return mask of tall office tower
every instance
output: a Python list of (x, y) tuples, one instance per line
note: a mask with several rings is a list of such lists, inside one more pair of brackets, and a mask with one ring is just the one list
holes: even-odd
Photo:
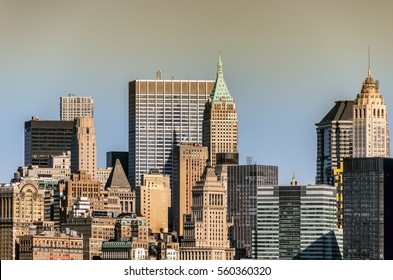
[(73, 129), (73, 121), (63, 121), (41, 120), (34, 115), (30, 121), (25, 122), (25, 153), (24, 157), (25, 166), (33, 165), (37, 165), (40, 167), (49, 167), (49, 158), (52, 156), (57, 156), (71, 150), (71, 146)]
[(196, 143), (180, 143), (175, 149), (173, 177), (172, 201), (173, 211), (173, 229), (177, 232), (179, 236), (183, 236), (183, 215), (187, 214), (191, 214), (192, 198), (192, 188), (196, 182), (200, 180), (207, 164), (208, 156), (208, 148)]
[(79, 96), (74, 95), (76, 94), (68, 94), (68, 96), (60, 97), (60, 119), (63, 121), (73, 121), (77, 118), (84, 117), (94, 118), (93, 111), (93, 97)]
[(197, 182), (192, 191), (192, 210), (191, 214), (185, 215), (184, 226), (184, 237), (181, 243), (180, 254), (182, 260), (230, 260), (234, 259), (235, 249), (230, 248), (230, 242), (228, 238), (228, 229), (231, 225), (227, 220), (227, 198), (226, 191), (222, 183), (218, 179), (212, 167), (206, 167), (205, 171), (200, 181)]
[(233, 222), (233, 227), (231, 231), (231, 244), (236, 250), (236, 259), (252, 257), (252, 231), (256, 230), (257, 216), (257, 189), (259, 186), (274, 185), (278, 184), (278, 166), (254, 165), (249, 165), (227, 166), (227, 188), (228, 204), (227, 206), (229, 219)]
[(215, 83), (205, 107), (203, 125), (203, 146), (209, 147), (209, 160), (213, 168), (217, 164), (238, 164), (238, 123), (235, 102), (228, 89), (224, 79), (222, 66), (221, 55), (219, 55), (216, 79)]
[(135, 192), (131, 190), (131, 187), (125, 173), (120, 160), (117, 159), (115, 164), (109, 177), (106, 184), (105, 189), (107, 192), (107, 203), (106, 207), (108, 211), (111, 211), (118, 214), (123, 213), (136, 213), (136, 197)]
[(356, 260), (375, 259), (393, 259), (393, 206), (392, 202), (393, 198), (393, 159), (381, 158), (353, 158), (351, 159), (344, 159), (343, 186), (344, 185), (343, 193), (344, 215), (343, 227), (344, 233), (344, 259)]
[(387, 119), (387, 109), (383, 98), (379, 90), (379, 82), (373, 79), (369, 68), (367, 77), (363, 83), (361, 91), (357, 96), (353, 109), (353, 157), (390, 157), (390, 134)]
[(38, 188), (35, 181), (28, 179), (17, 183), (7, 184), (1, 184), (0, 187), (0, 259), (5, 260), (16, 259), (17, 250), (15, 246), (19, 239), (18, 236), (26, 235), (29, 231), (29, 227), (35, 222), (44, 220), (44, 190)]
[(334, 106), (325, 116), (320, 122), (315, 124), (317, 133), (317, 167), (316, 184), (326, 184), (333, 185), (333, 170), (339, 167), (341, 161), (347, 157), (352, 157), (353, 153), (353, 111), (354, 101), (342, 100), (344, 101), (336, 101)]
[(173, 150), (181, 141), (197, 142), (202, 143), (202, 130), (203, 114), (206, 102), (214, 84), (214, 81), (182, 80), (136, 80), (129, 82), (129, 179), (133, 188), (141, 184), (141, 176), (148, 173), (151, 168), (159, 168), (161, 173), (171, 176), (173, 171)]
[(327, 185), (313, 185), (302, 186), (293, 184), (289, 186), (259, 186), (257, 193), (257, 229), (253, 232), (252, 255), (254, 259), (342, 259), (342, 230), (336, 229), (336, 187)]
[(92, 177), (93, 181), (95, 179), (97, 174), (96, 159), (96, 139), (94, 125), (94, 118), (83, 117), (75, 120), (75, 124), (73, 133), (71, 149), (71, 172), (74, 173), (83, 170)]
[(162, 228), (164, 232), (168, 232), (169, 213), (169, 209), (171, 206), (171, 195), (170, 180), (169, 176), (161, 174), (158, 169), (151, 169), (149, 173), (143, 175), (141, 186), (136, 187), (136, 195), (137, 213), (146, 218), (149, 227), (153, 233), (159, 233)]
[(70, 213), (73, 208), (74, 203), (77, 201), (78, 197), (87, 197), (90, 203), (90, 211), (97, 210), (104, 210), (104, 197), (101, 189), (101, 185), (99, 181), (93, 181), (91, 175), (86, 173), (86, 171), (82, 170), (72, 174), (71, 179), (59, 184), (59, 189), (64, 192), (64, 196), (62, 202), (62, 208), (61, 221), (65, 222)]

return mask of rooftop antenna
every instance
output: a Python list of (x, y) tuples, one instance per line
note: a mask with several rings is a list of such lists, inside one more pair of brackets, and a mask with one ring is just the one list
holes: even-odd
[(156, 78), (157, 80), (161, 80), (161, 76), (162, 72), (160, 69), (157, 69), (156, 72)]
[(371, 76), (371, 61), (370, 63), (371, 58), (369, 57), (371, 57), (370, 52), (370, 44), (368, 47), (368, 76)]

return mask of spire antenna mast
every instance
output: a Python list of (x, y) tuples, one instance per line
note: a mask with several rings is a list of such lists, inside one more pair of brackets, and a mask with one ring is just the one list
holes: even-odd
[(368, 76), (371, 76), (371, 61), (370, 63), (371, 59), (370, 50), (370, 44), (368, 47)]

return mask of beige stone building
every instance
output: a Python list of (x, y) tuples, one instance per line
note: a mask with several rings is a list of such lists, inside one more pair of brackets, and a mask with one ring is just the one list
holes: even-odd
[(62, 199), (62, 207), (61, 220), (64, 222), (69, 215), (72, 209), (75, 202), (77, 201), (78, 197), (87, 197), (90, 203), (91, 211), (96, 210), (104, 210), (104, 195), (101, 189), (101, 185), (99, 181), (92, 180), (91, 175), (87, 174), (86, 171), (80, 171), (71, 175), (71, 179), (59, 184), (60, 189), (64, 195)]
[(84, 244), (83, 251), (83, 259), (86, 260), (98, 259), (102, 258), (102, 243), (106, 241), (113, 240), (115, 237), (115, 227), (116, 219), (108, 216), (94, 216), (87, 218), (76, 218), (68, 219), (67, 222), (62, 224), (62, 230), (64, 231), (67, 229), (73, 230), (83, 235), (83, 240)]
[(194, 143), (181, 143), (175, 148), (174, 171), (173, 170), (174, 178), (174, 187), (172, 192), (173, 218), (173, 227), (179, 236), (183, 236), (183, 215), (187, 214), (191, 214), (192, 198), (192, 188), (198, 180), (199, 181), (206, 167), (208, 159), (208, 147), (204, 147), (200, 144)]
[(131, 187), (119, 159), (116, 162), (108, 179), (106, 184), (105, 189), (107, 193), (107, 200), (106, 209), (111, 212), (116, 216), (122, 213), (136, 213), (136, 197), (135, 192), (131, 190)]
[(83, 117), (75, 119), (74, 124), (74, 128), (72, 141), (71, 148), (71, 172), (75, 173), (79, 171), (85, 171), (88, 175), (89, 173), (94, 181), (98, 173), (97, 172), (96, 157), (97, 153), (96, 148), (96, 140), (94, 124), (94, 119), (87, 117)]
[(142, 180), (142, 185), (136, 188), (137, 206), (137, 213), (138, 213), (145, 218), (150, 228), (153, 233), (159, 233), (163, 229), (166, 233), (168, 230), (168, 218), (169, 208), (171, 205), (171, 198), (170, 177), (159, 173), (158, 169), (151, 169), (149, 174), (144, 174)]
[(39, 234), (20, 236), (19, 259), (22, 260), (83, 260), (83, 237), (79, 235), (75, 232), (71, 232), (67, 234), (56, 232), (45, 231)]
[(185, 260), (230, 260), (234, 259), (235, 249), (230, 248), (230, 242), (228, 236), (228, 229), (231, 225), (227, 220), (227, 196), (226, 191), (222, 183), (218, 179), (212, 167), (207, 167), (202, 177), (201, 181), (197, 182), (192, 191), (192, 213), (185, 216), (184, 227), (184, 237), (181, 242), (180, 255), (180, 259)]
[(143, 260), (148, 259), (149, 253), (149, 245), (150, 241), (149, 236), (149, 227), (147, 222), (144, 217), (139, 217), (135, 214), (131, 215), (127, 215), (117, 219), (115, 227), (116, 241), (128, 241), (132, 243), (130, 244), (131, 250), (131, 259), (136, 260)]
[(358, 94), (353, 107), (353, 157), (390, 157), (390, 134), (387, 119), (387, 109), (383, 98), (379, 90), (379, 82), (373, 79), (369, 68), (368, 74), (362, 86), (361, 92)]
[(238, 164), (238, 123), (235, 102), (230, 93), (224, 79), (221, 58), (220, 54), (217, 66), (217, 74), (215, 83), (205, 107), (203, 126), (203, 146), (209, 146), (209, 157), (212, 167), (214, 167), (218, 164)]
[(18, 236), (22, 236), (27, 234), (30, 226), (37, 222), (44, 220), (44, 190), (38, 188), (35, 180), (26, 179), (18, 183), (6, 184), (0, 185), (0, 260), (15, 259), (17, 253), (15, 249), (15, 243), (18, 243)]
[(93, 118), (93, 97), (85, 96), (77, 96), (71, 93), (66, 96), (60, 97), (60, 119), (64, 121), (73, 121), (77, 118), (84, 117), (88, 117)]
[(99, 181), (100, 181), (102, 188), (104, 188), (110, 175), (112, 171), (112, 167), (108, 167), (106, 168), (97, 168), (97, 173), (96, 180)]

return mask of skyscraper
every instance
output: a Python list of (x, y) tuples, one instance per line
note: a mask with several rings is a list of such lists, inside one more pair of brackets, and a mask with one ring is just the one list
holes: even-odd
[(209, 159), (213, 168), (217, 164), (238, 164), (238, 123), (235, 102), (230, 93), (224, 79), (221, 57), (221, 53), (218, 58), (216, 80), (205, 107), (203, 125), (203, 146), (209, 146)]
[(369, 67), (367, 76), (363, 83), (361, 91), (357, 96), (353, 109), (353, 157), (390, 157), (390, 134), (387, 119), (387, 109), (383, 98), (379, 90), (379, 82), (373, 78)]
[(228, 228), (230, 224), (227, 220), (227, 199), (225, 187), (218, 179), (213, 168), (208, 166), (205, 170), (200, 181), (195, 184), (192, 191), (192, 213), (185, 216), (184, 225), (184, 238), (181, 243), (181, 248), (180, 252), (182, 260), (230, 260), (234, 258), (235, 250), (230, 247), (230, 243), (228, 237)]
[(35, 116), (34, 115), (30, 121), (25, 122), (25, 166), (33, 165), (37, 165), (40, 167), (50, 167), (50, 157), (61, 155), (66, 152), (71, 150), (73, 127), (74, 123), (70, 121), (42, 120)]
[(342, 259), (342, 230), (336, 229), (336, 187), (327, 185), (296, 185), (296, 182), (289, 186), (259, 186), (257, 194), (257, 229), (253, 232), (252, 253), (254, 259)]
[(257, 189), (259, 186), (278, 185), (278, 166), (257, 165), (251, 164), (249, 165), (227, 166), (227, 185), (228, 217), (233, 222), (233, 226), (231, 235), (231, 241), (232, 245), (236, 250), (236, 258), (252, 258), (252, 231), (256, 230), (257, 216)]
[(352, 157), (353, 151), (353, 111), (354, 101), (343, 100), (345, 101), (336, 101), (334, 106), (319, 123), (315, 124), (317, 132), (317, 168), (316, 183), (333, 185), (333, 170), (339, 167), (341, 161), (346, 157)]
[(344, 212), (343, 219), (344, 243), (344, 259), (357, 260), (361, 260), (370, 259), (374, 260), (385, 259), (393, 259), (393, 193), (393, 159), (381, 158), (349, 158), (344, 160), (343, 183), (343, 206)]
[(87, 117), (94, 118), (93, 111), (93, 97), (79, 96), (74, 95), (76, 94), (68, 94), (68, 96), (60, 97), (60, 119), (63, 121), (73, 121), (77, 118), (83, 117)]
[(137, 212), (144, 217), (153, 233), (159, 233), (162, 228), (164, 232), (168, 232), (169, 209), (171, 206), (171, 195), (170, 180), (169, 176), (165, 175), (159, 173), (158, 169), (152, 169), (148, 174), (144, 174), (141, 185), (136, 188), (136, 194)]
[(196, 143), (181, 143), (175, 148), (174, 171), (173, 176), (174, 185), (172, 190), (173, 222), (173, 227), (179, 236), (183, 236), (183, 218), (185, 214), (191, 214), (192, 198), (192, 189), (196, 182), (200, 180), (207, 164), (208, 156), (208, 148)]
[(136, 80), (129, 83), (129, 178), (132, 187), (134, 188), (141, 184), (141, 176), (148, 173), (151, 168), (159, 168), (160, 172), (166, 175), (172, 175), (173, 169), (173, 149), (182, 141), (186, 141), (202, 143), (202, 132), (203, 114), (206, 102), (214, 84), (214, 81), (189, 80)]
[(94, 118), (84, 117), (75, 119), (74, 124), (75, 124), (73, 134), (72, 140), (71, 155), (71, 172), (75, 173), (83, 169), (87, 174), (91, 175), (92, 179), (95, 180), (96, 176), (97, 169), (96, 162), (96, 141), (94, 125)]

